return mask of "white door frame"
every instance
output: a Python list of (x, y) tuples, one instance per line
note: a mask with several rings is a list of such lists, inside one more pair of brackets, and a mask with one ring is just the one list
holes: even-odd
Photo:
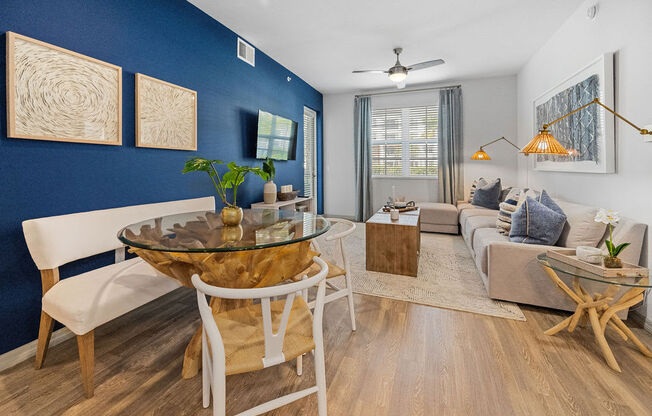
[[(317, 213), (317, 194), (318, 196), (317, 171), (318, 168), (317, 161), (317, 112), (314, 110), (304, 105), (304, 115), (307, 114), (314, 119), (313, 128), (313, 136), (314, 140), (312, 144), (313, 148), (312, 155), (313, 155), (311, 176), (312, 178), (312, 188), (313, 192), (312, 199), (312, 212)], [(304, 123), (304, 150), (305, 148), (305, 142), (306, 138), (305, 131), (306, 127)], [(305, 151), (304, 156), (305, 158)]]

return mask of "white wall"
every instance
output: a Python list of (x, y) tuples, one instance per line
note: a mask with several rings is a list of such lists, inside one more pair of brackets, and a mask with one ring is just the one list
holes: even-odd
[[(483, 144), (502, 135), (515, 142), (516, 130), (516, 76), (510, 76), (454, 82), (448, 82), (439, 85), (462, 85), (463, 105), (463, 136), (465, 187), (467, 193), (473, 179), (482, 176), (490, 178), (501, 177), (505, 186), (517, 185), (517, 163), (518, 151), (505, 142), (497, 143), (485, 149), (493, 159), (489, 161), (473, 161), (468, 158)], [(361, 92), (324, 95), (324, 111), (323, 116), (324, 134), (324, 212), (328, 215), (352, 217), (354, 212), (355, 185), (354, 172), (353, 119), (354, 95)], [(374, 204), (378, 209), (390, 194), (392, 185), (396, 186), (396, 193), (415, 200), (438, 201), (437, 184), (434, 180), (411, 179), (373, 179), (373, 194)], [(438, 86), (438, 84), (418, 85), (418, 88)]]
[[(599, 11), (595, 20), (591, 21), (586, 18), (586, 9), (593, 1), (584, 2), (538, 52), (526, 64), (517, 75), (518, 97), (518, 129), (519, 145), (524, 146), (532, 135), (532, 103), (534, 98), (586, 65), (605, 52), (615, 52), (615, 94), (616, 110), (635, 123), (641, 125), (652, 124), (652, 106), (650, 102), (652, 95), (652, 26), (649, 21), (652, 14), (652, 2), (648, 0), (604, 0), (599, 2)], [(518, 169), (523, 184), (538, 188), (544, 188), (562, 199), (618, 210), (622, 215), (642, 221), (652, 227), (652, 196), (650, 192), (652, 175), (652, 143), (645, 143), (638, 132), (621, 121), (616, 120), (616, 174), (590, 174), (535, 171), (531, 167), (532, 160), (520, 159)], [(652, 319), (652, 302), (647, 302), (647, 320)], [(648, 251), (646, 258), (647, 264), (652, 264), (652, 252)]]

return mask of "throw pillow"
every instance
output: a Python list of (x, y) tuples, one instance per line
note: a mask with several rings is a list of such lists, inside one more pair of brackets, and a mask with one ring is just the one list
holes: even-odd
[(511, 192), (513, 188), (511, 187), (506, 187), (508, 188), (503, 188), (501, 192), (499, 202), (504, 202), (506, 199), (507, 195)]
[(487, 182), (483, 177), (481, 177), (476, 180), (474, 180), (471, 186), (470, 193), (468, 201), (470, 203), (472, 203), (475, 191), (478, 187), (486, 186)]
[(527, 197), (530, 197), (534, 199), (538, 199), (540, 194), (539, 192), (532, 189), (524, 188), (519, 194), (517, 206), (517, 208), (519, 207), (526, 201)]
[(474, 195), (472, 203), (474, 205), (496, 210), (499, 209), (499, 201), (501, 190), (502, 190), (500, 177), (490, 183), (476, 189)]
[(517, 200), (515, 199), (509, 198), (499, 204), (499, 211), (496, 223), (497, 230), (499, 234), (505, 235), (509, 235), (511, 229), (512, 215), (516, 210)]
[[(566, 215), (557, 211), (530, 197), (527, 197), (521, 206), (511, 215), (512, 222), (509, 237), (512, 242), (532, 244), (553, 245), (557, 242), (563, 230), (566, 220)], [(548, 198), (545, 202), (548, 203), (552, 200)]]
[(574, 248), (578, 246), (586, 246), (597, 247), (605, 233), (607, 225), (606, 224), (594, 221), (595, 216), (598, 210), (597, 208), (563, 201), (559, 201), (559, 205), (567, 216), (567, 222), (557, 245), (565, 247)]

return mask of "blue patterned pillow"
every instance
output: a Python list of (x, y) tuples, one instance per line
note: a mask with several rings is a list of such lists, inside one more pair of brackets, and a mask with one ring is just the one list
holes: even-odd
[(496, 210), (499, 209), (499, 201), (502, 189), (500, 177), (484, 186), (477, 188), (473, 196), (472, 204), (478, 206)]
[(566, 216), (563, 212), (544, 191), (540, 197), (540, 202), (528, 196), (526, 200), (511, 216), (512, 221), (510, 233), (510, 241), (514, 242), (531, 244), (554, 245), (560, 237), (566, 222)]

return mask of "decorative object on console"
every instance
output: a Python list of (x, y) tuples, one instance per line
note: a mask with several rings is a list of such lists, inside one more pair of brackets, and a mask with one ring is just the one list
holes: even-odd
[(277, 195), (279, 201), (289, 201), (297, 198), (299, 191), (300, 190), (292, 190), (288, 192), (278, 192)]
[(609, 255), (604, 257), (604, 265), (608, 268), (622, 268), (622, 262), (618, 255), (631, 243), (627, 242), (616, 246), (613, 240), (613, 226), (617, 224), (620, 219), (618, 212), (611, 210), (600, 209), (596, 215), (595, 220), (596, 221), (607, 225), (609, 229), (609, 239), (604, 241), (607, 248)]
[(399, 218), (399, 210), (395, 208), (394, 209), (390, 209), (390, 217), (392, 221), (397, 221)]
[(500, 196), (502, 190), (501, 181), (499, 177), (493, 181), (483, 186), (479, 186), (475, 191), (472, 202), (473, 205), (479, 206), (491, 209), (498, 209)]
[(525, 201), (512, 215), (512, 221), (510, 233), (509, 232), (510, 241), (519, 243), (534, 244), (553, 245), (557, 243), (566, 223), (566, 216), (563, 211), (548, 195), (544, 189), (537, 200), (527, 196)]
[(609, 53), (600, 56), (588, 65), (534, 100), (533, 107), (533, 133), (539, 132), (521, 151), (526, 154), (533, 153), (538, 154), (535, 158), (534, 167), (538, 170), (595, 173), (613, 173), (615, 165), (614, 118), (605, 113), (604, 109), (597, 106), (584, 109), (586, 105), (597, 99), (609, 106), (613, 107), (614, 102), (613, 63), (613, 54)]
[(476, 180), (474, 180), (471, 186), (468, 202), (472, 203), (475, 191), (479, 187), (485, 186), (488, 182), (482, 177), (481, 177)]
[(11, 32), (6, 32), (7, 82), (7, 136), (15, 138), (116, 145), (122, 145), (122, 71), (120, 67), (28, 37)]
[[(220, 216), (224, 225), (231, 226), (236, 226), (241, 223), (243, 216), (243, 212), (241, 208), (237, 206), (237, 192), (238, 188), (244, 181), (247, 174), (251, 172), (264, 179), (268, 176), (262, 169), (257, 167), (239, 166), (234, 162), (227, 163), (228, 171), (221, 176), (215, 168), (215, 164), (224, 164), (224, 162), (217, 160), (211, 160), (197, 157), (190, 159), (186, 162), (182, 173), (201, 171), (206, 172), (212, 180), (217, 192), (225, 206), (221, 211)], [(232, 203), (227, 198), (227, 189), (232, 189)]]
[(579, 260), (589, 263), (594, 264), (601, 264), (603, 259), (602, 250), (596, 247), (584, 246), (577, 246), (576, 249), (576, 255)]
[(183, 150), (197, 150), (197, 92), (183, 87), (136, 72), (135, 77), (136, 146), (140, 147)]
[(484, 147), (488, 146), (499, 141), (503, 140), (505, 141), (518, 150), (520, 150), (520, 148), (510, 141), (504, 137), (499, 138), (491, 141), (481, 146), (480, 147), (478, 151), (474, 153), (471, 157), (472, 160), (491, 160), (491, 157), (484, 151)]
[(275, 176), (275, 168), (274, 163), (272, 158), (267, 158), (263, 163), (262, 169), (264, 174), (265, 174), (263, 178), (266, 182), (263, 189), (264, 203), (268, 204), (272, 204), (276, 202), (277, 196), (277, 187), (273, 180)]

